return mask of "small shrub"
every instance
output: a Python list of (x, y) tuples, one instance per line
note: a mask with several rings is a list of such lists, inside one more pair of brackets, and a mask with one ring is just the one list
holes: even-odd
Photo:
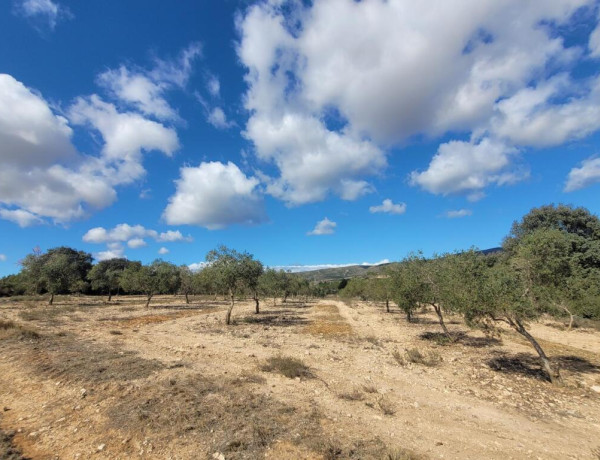
[(420, 335), (420, 339), (431, 341), (440, 346), (452, 345), (456, 341), (451, 337), (443, 333), (431, 332), (426, 332)]
[(380, 341), (377, 337), (373, 336), (369, 336), (364, 338), (364, 340), (370, 343), (375, 346), (380, 347), (382, 346)]
[(276, 356), (268, 359), (266, 364), (261, 367), (261, 370), (268, 372), (278, 372), (289, 378), (303, 377), (308, 378), (314, 377), (313, 376), (308, 367), (302, 361), (292, 357)]
[(409, 362), (417, 364), (421, 364), (427, 366), (434, 366), (438, 364), (441, 360), (440, 355), (436, 352), (432, 351), (424, 354), (420, 352), (418, 348), (406, 349), (406, 355)]
[(396, 409), (392, 402), (388, 399), (382, 396), (382, 397), (378, 399), (377, 404), (379, 408), (382, 412), (384, 415), (388, 415), (390, 416), (395, 414), (396, 413)]
[(378, 391), (376, 387), (372, 384), (366, 384), (362, 386), (363, 391), (370, 394), (377, 393)]
[(343, 449), (339, 446), (337, 442), (333, 440), (329, 440), (322, 443), (318, 450), (322, 452), (324, 460), (335, 460), (343, 457)]
[(395, 360), (400, 366), (404, 366), (406, 363), (404, 357), (401, 352), (397, 350), (393, 350), (395, 351), (392, 351), (392, 355)]

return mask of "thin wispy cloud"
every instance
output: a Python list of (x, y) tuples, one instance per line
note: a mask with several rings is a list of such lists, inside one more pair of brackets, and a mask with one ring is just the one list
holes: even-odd
[(470, 216), (473, 214), (471, 210), (467, 209), (460, 209), (458, 210), (450, 210), (445, 212), (444, 216), (451, 219), (456, 218), (460, 218)]

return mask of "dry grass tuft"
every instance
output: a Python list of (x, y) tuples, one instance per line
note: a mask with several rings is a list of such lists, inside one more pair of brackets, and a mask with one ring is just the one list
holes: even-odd
[(396, 408), (394, 404), (388, 399), (384, 396), (381, 396), (377, 401), (377, 405), (383, 414), (386, 415), (390, 416), (395, 414), (396, 412)]
[(314, 377), (309, 368), (300, 360), (292, 357), (280, 356), (276, 356), (268, 359), (266, 364), (261, 367), (261, 370), (268, 372), (277, 372), (289, 378), (310, 378)]
[[(134, 446), (137, 441), (148, 440), (149, 444), (170, 445), (175, 453), (183, 440), (203, 439), (204, 452), (197, 452), (197, 458), (205, 458), (219, 451), (228, 459), (264, 458), (270, 446), (276, 443), (305, 446), (308, 451), (320, 454), (325, 452), (313, 450), (324, 440), (319, 413), (310, 409), (298, 409), (284, 404), (265, 395), (253, 392), (249, 386), (239, 383), (224, 382), (201, 375), (190, 374), (177, 379), (170, 378), (136, 387), (131, 394), (121, 397), (109, 410), (109, 430), (121, 430), (133, 439), (128, 445), (133, 450), (128, 454), (135, 455)], [(309, 458), (318, 458), (314, 454)]]
[(338, 398), (349, 401), (361, 401), (365, 398), (364, 397), (363, 393), (359, 390), (355, 389), (350, 392), (342, 393), (338, 394)]
[(0, 320), (0, 339), (17, 338), (21, 340), (35, 340), (40, 339), (40, 335), (37, 331), (33, 329), (19, 324), (9, 320)]
[(392, 356), (399, 365), (403, 366), (409, 363), (424, 365), (430, 367), (438, 366), (442, 360), (441, 356), (436, 351), (428, 351), (422, 352), (417, 348), (413, 348), (409, 349), (406, 349), (404, 354), (397, 350), (392, 351)]
[(370, 394), (378, 393), (378, 390), (376, 386), (372, 384), (366, 384), (362, 386), (363, 391)]

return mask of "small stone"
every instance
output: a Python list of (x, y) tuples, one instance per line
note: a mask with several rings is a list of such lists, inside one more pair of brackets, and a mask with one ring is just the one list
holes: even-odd
[(600, 385), (595, 385), (591, 387), (591, 390), (597, 393), (600, 393)]
[(101, 444), (97, 446), (97, 451), (103, 451), (105, 449), (106, 445), (105, 444)]
[(84, 388), (80, 390), (80, 392), (81, 398), (85, 398), (87, 395), (87, 390)]
[(225, 460), (225, 456), (221, 453), (219, 452), (215, 452), (212, 457), (216, 460)]

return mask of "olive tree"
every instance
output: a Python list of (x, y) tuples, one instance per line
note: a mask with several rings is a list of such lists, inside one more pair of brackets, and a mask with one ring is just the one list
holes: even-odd
[(241, 261), (241, 269), (243, 282), (246, 288), (250, 290), (252, 297), (255, 302), (255, 313), (260, 314), (259, 295), (260, 278), (264, 270), (263, 264), (259, 261), (255, 260), (251, 257), (243, 257)]
[(112, 294), (118, 290), (120, 286), (120, 278), (126, 268), (132, 264), (139, 264), (139, 262), (131, 262), (124, 258), (115, 258), (113, 259), (105, 260), (101, 261), (92, 267), (87, 277), (91, 284), (93, 289), (107, 292), (109, 302), (112, 298)]
[(383, 276), (367, 279), (366, 288), (367, 297), (375, 301), (385, 302), (386, 312), (390, 314), (390, 300), (392, 300), (393, 294), (393, 284), (391, 276), (386, 272)]
[(503, 322), (525, 338), (537, 352), (543, 368), (551, 382), (558, 383), (562, 381), (559, 371), (552, 364), (537, 340), (531, 335), (527, 328), (528, 322), (537, 319), (544, 313), (550, 313), (554, 310), (546, 302), (536, 302), (531, 294), (527, 271), (523, 269), (522, 262), (506, 257), (490, 260), (475, 251), (467, 251), (456, 258), (457, 262), (454, 266), (454, 288), (455, 294), (447, 299), (448, 302), (455, 302), (455, 308), (463, 313), (468, 325), (486, 329), (490, 327), (490, 323)]
[(131, 292), (140, 292), (146, 296), (146, 302), (145, 306), (147, 309), (153, 296), (159, 293), (166, 294), (172, 294), (176, 293), (180, 282), (180, 277), (179, 267), (163, 260), (157, 259), (149, 265), (145, 266), (132, 265), (125, 269), (121, 277), (121, 286), (125, 290)]
[(424, 284), (423, 278), (421, 276), (419, 267), (422, 262), (420, 255), (412, 254), (403, 259), (391, 273), (391, 277), (393, 293), (393, 298), (398, 307), (404, 311), (407, 317), (407, 322), (412, 322), (413, 313), (418, 308), (419, 304), (423, 297), (422, 293)]
[(218, 248), (210, 251), (206, 256), (206, 261), (208, 265), (204, 270), (214, 274), (219, 283), (223, 285), (227, 290), (230, 298), (230, 305), (226, 314), (226, 325), (231, 324), (231, 315), (234, 307), (235, 297), (236, 293), (241, 289), (255, 285), (260, 274), (254, 259), (252, 255), (246, 252), (241, 253), (229, 248), (225, 246), (219, 246)]
[(50, 292), (49, 305), (52, 305), (56, 294), (69, 293), (79, 291), (85, 288), (87, 275), (92, 267), (92, 255), (83, 251), (77, 251), (68, 247), (59, 247), (50, 249), (46, 253), (36, 250), (24, 258), (21, 262), (23, 273), (31, 290), (37, 293)]
[(180, 284), (179, 289), (180, 293), (185, 296), (186, 304), (189, 304), (189, 295), (196, 292), (196, 284), (194, 278), (194, 274), (188, 266), (183, 265), (179, 267), (179, 276)]

